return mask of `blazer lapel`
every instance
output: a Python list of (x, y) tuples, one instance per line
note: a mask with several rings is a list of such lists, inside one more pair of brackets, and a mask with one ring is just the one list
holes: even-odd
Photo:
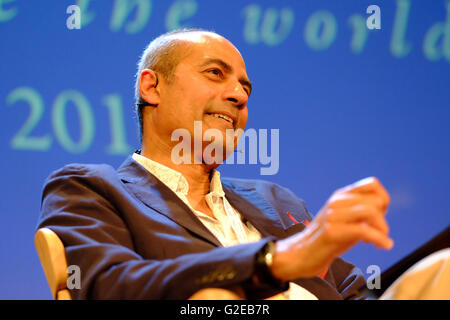
[(289, 222), (285, 222), (274, 209), (254, 188), (243, 188), (233, 184), (229, 181), (224, 179), (222, 182), (223, 188), (227, 198), (231, 205), (252, 224), (261, 233), (263, 237), (274, 236), (278, 238), (284, 238), (301, 231), (304, 229), (304, 225), (300, 223), (295, 224), (293, 221)]
[[(197, 235), (217, 246), (222, 246), (218, 240), (201, 222), (190, 209), (177, 195), (158, 179), (150, 173), (130, 156), (125, 161), (117, 171), (119, 176), (124, 183), (125, 188), (148, 207), (167, 217)], [(249, 221), (265, 237), (274, 236), (278, 238), (285, 238), (304, 229), (304, 225), (301, 223), (294, 224), (291, 220), (282, 219), (270, 204), (253, 188), (243, 188), (234, 184), (223, 178), (222, 185), (227, 199), (233, 207)]]
[(124, 183), (126, 188), (148, 207), (167, 217), (192, 232), (210, 242), (216, 246), (221, 246), (220, 242), (216, 238), (201, 222), (184, 202), (171, 190), (163, 183), (135, 161), (132, 157), (128, 157), (118, 170), (119, 176)]

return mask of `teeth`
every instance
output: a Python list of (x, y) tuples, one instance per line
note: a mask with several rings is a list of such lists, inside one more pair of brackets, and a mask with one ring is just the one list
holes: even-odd
[(233, 123), (233, 120), (229, 117), (225, 115), (221, 114), (219, 114), (215, 113), (210, 115), (214, 116), (218, 118), (221, 118), (231, 123)]

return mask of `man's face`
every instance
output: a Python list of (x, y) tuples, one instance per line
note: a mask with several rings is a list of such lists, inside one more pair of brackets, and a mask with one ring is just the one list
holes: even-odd
[(248, 118), (247, 102), (251, 89), (251, 85), (248, 79), (243, 59), (235, 47), (225, 38), (212, 34), (194, 33), (192, 39), (189, 40), (189, 54), (179, 62), (170, 83), (164, 82), (160, 88), (160, 101), (153, 118), (152, 125), (156, 125), (158, 134), (170, 139), (171, 134), (175, 129), (186, 128), (194, 139), (194, 121), (201, 121), (203, 133), (209, 129), (216, 129), (220, 131), (225, 140), (227, 129), (244, 129)]

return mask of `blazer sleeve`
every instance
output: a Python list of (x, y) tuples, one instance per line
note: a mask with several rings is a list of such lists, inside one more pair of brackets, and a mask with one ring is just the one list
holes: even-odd
[(363, 295), (360, 289), (366, 284), (365, 278), (361, 270), (350, 263), (340, 258), (335, 259), (330, 267), (329, 274), (325, 279), (331, 283), (333, 283), (343, 299), (348, 300), (363, 300), (368, 298)]
[[(54, 173), (47, 179), (43, 192), (40, 219), (37, 228), (47, 227), (53, 230), (61, 239), (65, 247), (68, 264), (79, 265), (81, 272), (81, 289), (71, 289), (72, 298), (77, 299), (186, 299), (198, 290), (209, 287), (221, 287), (225, 288), (236, 285), (249, 286), (251, 293), (255, 285), (250, 281), (254, 271), (254, 260), (257, 252), (265, 245), (269, 238), (253, 243), (224, 248), (220, 247), (206, 252), (185, 254), (173, 259), (160, 260), (144, 259), (134, 251), (133, 238), (120, 214), (111, 203), (106, 180), (110, 174), (112, 176), (116, 173), (112, 167), (106, 166), (88, 167), (84, 165), (70, 165)], [(279, 292), (275, 288), (260, 288), (259, 293), (260, 297), (270, 296)]]

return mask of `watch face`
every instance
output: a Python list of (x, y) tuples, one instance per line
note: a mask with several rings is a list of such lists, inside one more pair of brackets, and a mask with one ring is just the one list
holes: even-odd
[(273, 241), (269, 241), (266, 246), (266, 251), (264, 259), (265, 259), (265, 263), (267, 267), (271, 267), (273, 263), (273, 259), (275, 248), (275, 244)]

